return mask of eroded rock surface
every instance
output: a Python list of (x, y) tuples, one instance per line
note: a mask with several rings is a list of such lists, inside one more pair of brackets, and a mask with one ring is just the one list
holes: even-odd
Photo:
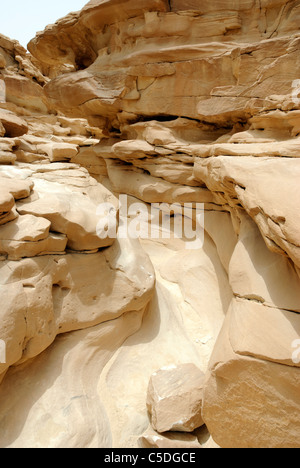
[[(26, 52), (18, 43), (0, 35), (0, 260), (1, 316), (0, 337), (6, 344), (6, 363), (0, 365), (0, 438), (2, 447), (206, 447), (299, 447), (300, 400), (299, 395), (300, 278), (299, 229), (300, 86), (299, 29), (300, 10), (297, 1), (215, 0), (206, 3), (195, 0), (92, 0), (79, 12), (71, 13), (35, 36)], [(189, 435), (179, 432), (158, 434), (149, 425), (146, 402), (149, 380), (155, 371), (171, 366), (186, 369), (185, 380), (191, 382), (195, 366), (206, 375), (199, 421), (187, 430), (192, 431), (204, 422), (207, 426)], [(172, 204), (173, 231), (181, 206), (200, 203), (204, 219), (203, 243), (192, 250), (188, 239), (165, 235), (161, 225), (154, 225), (155, 236), (147, 236), (149, 217), (141, 241), (121, 238), (122, 219), (118, 195), (128, 195), (128, 221), (139, 221), (139, 212), (151, 213), (150, 203)], [(169, 423), (169, 414), (162, 415), (158, 431), (186, 431), (185, 426), (174, 424), (184, 418), (184, 408), (177, 404), (178, 419)], [(106, 236), (110, 220), (119, 238)], [(105, 203), (112, 209), (108, 213), (98, 208)], [(201, 389), (194, 391), (198, 402), (202, 401)], [(166, 392), (173, 389), (167, 378)]]
[(169, 432), (192, 432), (203, 425), (202, 412), (202, 393), (204, 381), (204, 375), (194, 364), (187, 364), (179, 366), (175, 365), (163, 368), (154, 373), (150, 380), (147, 399), (147, 407), (150, 414), (152, 427), (159, 433)]

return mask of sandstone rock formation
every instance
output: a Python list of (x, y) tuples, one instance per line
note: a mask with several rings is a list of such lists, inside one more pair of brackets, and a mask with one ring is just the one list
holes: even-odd
[[(299, 203), (300, 111), (299, 4), (293, 0), (213, 0), (207, 3), (196, 0), (92, 0), (79, 12), (71, 13), (35, 36), (26, 50), (15, 41), (0, 35), (0, 264), (1, 314), (0, 338), (6, 347), (6, 362), (0, 364), (0, 447), (175, 447), (300, 447), (300, 282)], [(151, 427), (146, 403), (149, 380), (155, 371), (171, 366), (187, 369), (185, 378), (191, 383), (194, 367), (206, 374), (203, 390), (196, 391), (196, 398), (203, 401), (200, 413), (206, 426), (199, 420), (187, 436), (182, 425), (165, 424), (184, 418), (183, 407), (172, 408), (160, 426)], [(197, 245), (186, 233), (178, 237), (176, 227), (189, 222), (195, 234), (203, 233)], [(130, 221), (139, 230), (141, 239), (125, 238), (123, 226)], [(153, 213), (151, 204), (155, 204), (170, 229), (148, 216)], [(118, 197), (127, 195), (125, 216)], [(204, 217), (204, 234), (200, 229)]]
[(171, 448), (172, 449), (176, 448), (185, 449), (200, 449), (201, 447), (196, 435), (170, 432), (163, 434), (156, 433), (151, 427), (143, 435), (140, 439), (140, 447), (150, 449), (148, 448), (165, 449)]
[(150, 414), (152, 427), (159, 433), (169, 432), (192, 432), (203, 425), (202, 412), (202, 395), (204, 380), (204, 375), (194, 364), (187, 364), (179, 366), (169, 366), (161, 369), (153, 374), (150, 380), (147, 399), (147, 407)]

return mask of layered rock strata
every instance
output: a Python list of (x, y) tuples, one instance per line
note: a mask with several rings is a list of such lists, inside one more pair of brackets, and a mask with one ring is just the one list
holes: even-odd
[[(15, 42), (0, 36), (0, 90), (4, 90), (0, 106), (0, 231), (2, 307), (3, 323), (0, 336), (7, 344), (7, 363), (1, 365), (1, 446), (68, 447), (196, 447), (299, 447), (300, 420), (299, 371), (300, 302), (299, 205), (300, 110), (299, 7), (295, 0), (243, 1), (154, 0), (148, 1), (92, 0), (80, 12), (72, 13), (40, 33), (29, 43), (29, 54)], [(185, 239), (172, 238), (112, 239), (100, 234), (97, 206), (106, 202), (115, 208), (115, 227), (119, 222), (117, 197), (126, 193), (130, 207), (138, 202), (148, 210), (151, 203), (184, 204), (204, 204), (204, 244), (195, 250), (189, 250)], [(184, 364), (206, 373), (201, 416), (207, 426), (187, 437), (165, 426), (160, 434), (150, 429), (146, 401), (149, 379), (159, 368)], [(129, 219), (139, 214), (132, 208)]]

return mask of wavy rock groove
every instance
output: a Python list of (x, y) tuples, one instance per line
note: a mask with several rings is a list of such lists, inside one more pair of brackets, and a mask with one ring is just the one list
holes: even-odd
[(300, 178), (300, 2), (283, 0), (138, 0), (91, 0), (81, 11), (71, 13), (35, 36), (25, 49), (17, 42), (0, 34), (0, 342), (5, 352), (0, 352), (0, 447), (18, 448), (300, 448)]

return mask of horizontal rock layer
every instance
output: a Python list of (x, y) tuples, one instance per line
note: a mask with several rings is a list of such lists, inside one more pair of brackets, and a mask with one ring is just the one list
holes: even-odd
[[(0, 279), (3, 302), (0, 337), (6, 344), (6, 364), (0, 364), (1, 386), (1, 447), (136, 447), (159, 448), (182, 447), (299, 447), (299, 339), (300, 327), (299, 266), (299, 168), (300, 146), (299, 25), (300, 11), (296, 1), (166, 0), (92, 0), (82, 9), (47, 27), (29, 43), (29, 54), (17, 42), (0, 35)], [(192, 367), (207, 374), (196, 409), (207, 426), (183, 436), (184, 425), (164, 424), (184, 417), (182, 406), (169, 404), (161, 427), (156, 426), (154, 404), (149, 404), (153, 428), (149, 427), (146, 401), (150, 378), (159, 369), (185, 366), (187, 381), (191, 383)], [(156, 238), (148, 237), (150, 217), (145, 221), (142, 242), (119, 238), (124, 219), (118, 201), (119, 194), (128, 196), (127, 221), (139, 224), (141, 211), (150, 213), (149, 203), (172, 204), (173, 233), (168, 237), (159, 222), (155, 227)], [(175, 225), (184, 204), (200, 208), (204, 216), (203, 242), (192, 251), (189, 240), (176, 237)], [(106, 236), (110, 219), (119, 237)], [(110, 205), (111, 213), (98, 209), (104, 202)], [(164, 214), (169, 206), (160, 205)]]

